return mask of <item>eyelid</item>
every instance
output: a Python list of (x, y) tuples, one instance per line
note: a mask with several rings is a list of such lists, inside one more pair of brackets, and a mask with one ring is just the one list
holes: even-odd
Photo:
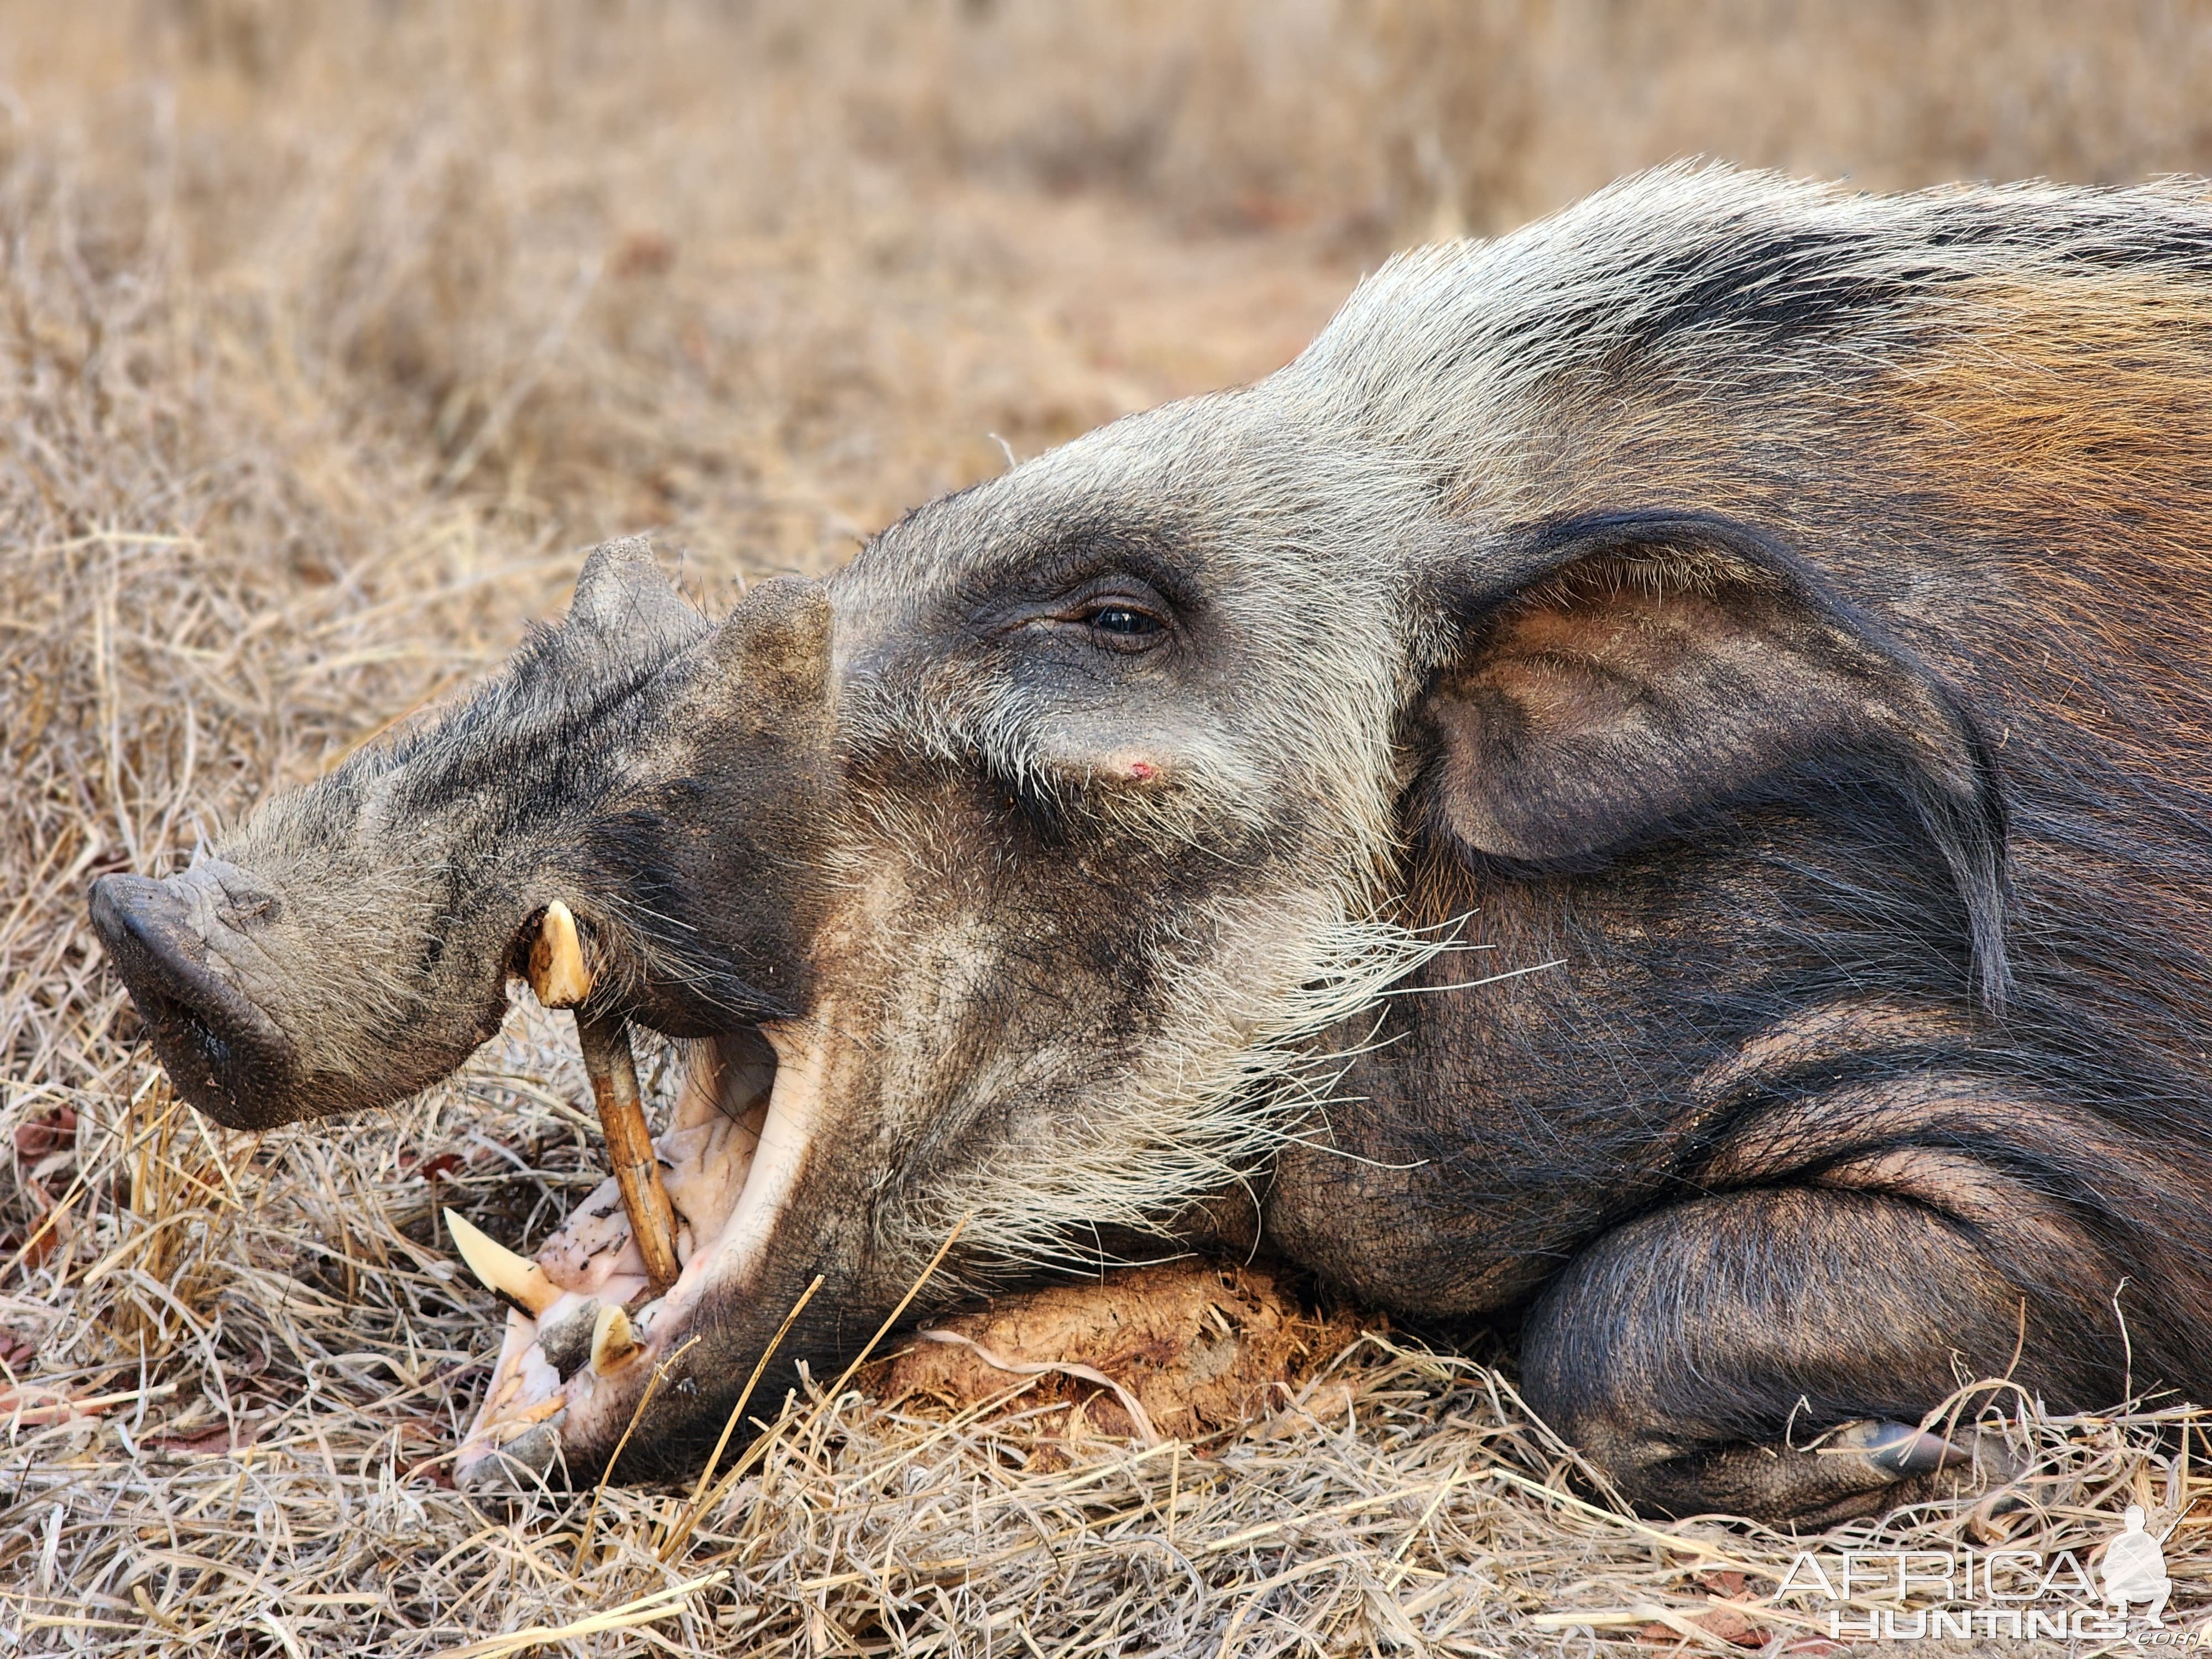
[(1125, 576), (1085, 586), (1036, 615), (1035, 620), (1049, 623), (1081, 623), (1101, 611), (1115, 609), (1130, 610), (1152, 617), (1164, 628), (1173, 626), (1176, 614), (1173, 605), (1147, 585), (1133, 583)]
[(1012, 604), (988, 629), (992, 636), (1036, 629), (1088, 628), (1091, 618), (1102, 609), (1124, 608), (1142, 613), (1156, 621), (1162, 634), (1179, 633), (1182, 627), (1182, 607), (1144, 577), (1125, 569), (1103, 572), (1061, 589), (1055, 596), (1032, 593), (1026, 600)]
[(1163, 606), (1121, 594), (1106, 594), (1085, 600), (1072, 612), (1073, 617), (1078, 620), (1093, 618), (1105, 611), (1125, 611), (1146, 617), (1165, 628), (1170, 620)]

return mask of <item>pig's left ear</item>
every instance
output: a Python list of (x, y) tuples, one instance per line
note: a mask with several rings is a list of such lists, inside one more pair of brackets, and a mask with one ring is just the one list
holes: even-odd
[(605, 639), (684, 641), (705, 632), (706, 623), (655, 561), (647, 539), (639, 537), (601, 544), (590, 554), (579, 574), (569, 611), (562, 629), (564, 635)]
[(1431, 828), (1474, 859), (1551, 870), (1593, 867), (1608, 856), (1681, 835), (1820, 776), (1879, 781), (1948, 862), (1970, 920), (1979, 993), (1992, 1006), (2002, 1000), (2003, 814), (1987, 748), (1950, 691), (1864, 617), (1841, 601), (1802, 558), (1743, 526), (1700, 517), (1622, 515), (1556, 526), (1513, 552), (1523, 577), (1507, 590), (1455, 593), (1462, 647), (1428, 693), (1419, 714), (1433, 748), (1420, 804)]

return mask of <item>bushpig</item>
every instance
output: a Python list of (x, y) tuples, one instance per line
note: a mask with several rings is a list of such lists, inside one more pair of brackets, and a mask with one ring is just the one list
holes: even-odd
[(1635, 177), (1513, 235), (1411, 252), (1370, 276), (1297, 361), (1261, 382), (1134, 415), (909, 514), (829, 580), (765, 582), (717, 623), (696, 614), (634, 543), (592, 555), (567, 619), (441, 721), (360, 751), (180, 876), (97, 883), (93, 916), (179, 1090), (223, 1123), (263, 1125), (391, 1102), (449, 1072), (495, 1029), (551, 902), (574, 911), (596, 1010), (690, 1040), (690, 1077), (659, 1154), (678, 1220), (679, 1279), (655, 1292), (609, 1187), (519, 1272), (499, 1366), (459, 1470), (482, 1486), (602, 1470), (657, 1367), (663, 1374), (617, 1473), (642, 1478), (696, 1465), (812, 1279), (766, 1386), (851, 1356), (958, 1231), (917, 1308), (1123, 1256), (1265, 1249), (1367, 1302), (1430, 1321), (1491, 1320), (1513, 1337), (1527, 1397), (1641, 1505), (1819, 1522), (1926, 1492), (1967, 1449), (1923, 1420), (1965, 1378), (2002, 1376), (2054, 1404), (2091, 1407), (2151, 1388), (2212, 1399), (2211, 936), (2212, 207), (2194, 181), (2116, 191), (2029, 185), (1879, 198), (1708, 166)]

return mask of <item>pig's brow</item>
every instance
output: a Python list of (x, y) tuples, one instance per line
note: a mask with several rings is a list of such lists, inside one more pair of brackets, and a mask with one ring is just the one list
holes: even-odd
[(979, 604), (1000, 596), (1009, 579), (1018, 579), (1030, 589), (1054, 589), (1120, 569), (1152, 583), (1173, 604), (1188, 603), (1188, 579), (1165, 554), (1175, 543), (1160, 529), (1143, 530), (1119, 526), (1065, 532), (1043, 543), (1024, 550), (1007, 549), (957, 574), (951, 586), (956, 600)]

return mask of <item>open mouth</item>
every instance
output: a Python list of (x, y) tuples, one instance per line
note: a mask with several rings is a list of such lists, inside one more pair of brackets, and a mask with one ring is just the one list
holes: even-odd
[(616, 1180), (603, 1182), (530, 1259), (514, 1254), (449, 1213), (454, 1237), (471, 1269), (510, 1306), (503, 1342), (483, 1405), (458, 1453), (456, 1482), (475, 1490), (534, 1486), (555, 1474), (564, 1449), (610, 1450), (627, 1426), (654, 1367), (684, 1346), (709, 1296), (744, 1295), (752, 1285), (811, 1139), (821, 1089), (820, 1055), (796, 1030), (760, 1026), (696, 1042), (670, 1128), (652, 1143), (675, 1223), (673, 1282), (657, 1290)]

